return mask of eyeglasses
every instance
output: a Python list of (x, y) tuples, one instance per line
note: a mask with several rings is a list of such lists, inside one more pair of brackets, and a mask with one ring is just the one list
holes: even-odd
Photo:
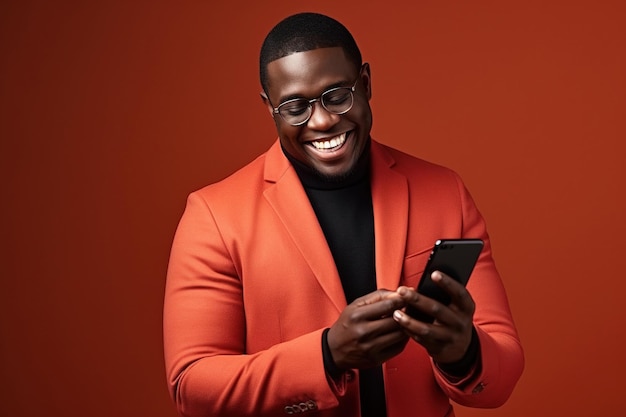
[(324, 92), (318, 98), (307, 100), (309, 99), (299, 98), (289, 100), (282, 103), (277, 107), (273, 109), (273, 114), (278, 114), (282, 117), (284, 121), (293, 126), (299, 126), (307, 123), (312, 114), (313, 103), (319, 101), (326, 111), (331, 113), (340, 115), (348, 112), (352, 108), (354, 100), (353, 94), (355, 90), (358, 79), (356, 79), (352, 87), (340, 87), (332, 88)]

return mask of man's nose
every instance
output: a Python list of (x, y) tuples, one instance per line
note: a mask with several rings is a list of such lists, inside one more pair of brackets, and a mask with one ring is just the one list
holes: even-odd
[(319, 100), (311, 104), (312, 107), (311, 112), (312, 112), (309, 120), (306, 125), (311, 129), (323, 131), (327, 130), (338, 122), (341, 116), (331, 112), (330, 112), (323, 106)]

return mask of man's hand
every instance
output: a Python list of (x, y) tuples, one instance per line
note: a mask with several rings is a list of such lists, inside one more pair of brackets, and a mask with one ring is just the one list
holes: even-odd
[(406, 287), (399, 287), (396, 291), (403, 299), (405, 303), (431, 316), (436, 320), (433, 324), (424, 323), (413, 318), (402, 311), (396, 310), (392, 316), (411, 338), (424, 346), (435, 362), (443, 364), (456, 362), (462, 359), (469, 346), (472, 337), (473, 317), (475, 309), (475, 304), (466, 288), (448, 276), (436, 270), (431, 276), (432, 280), (451, 296), (451, 304), (447, 306), (418, 293), (413, 289)]
[(392, 317), (393, 312), (405, 306), (405, 301), (399, 293), (386, 290), (378, 290), (357, 299), (347, 306), (327, 334), (327, 340), (334, 361), (337, 367), (344, 370), (358, 368), (369, 368), (379, 365), (402, 351), (408, 340), (408, 336)]

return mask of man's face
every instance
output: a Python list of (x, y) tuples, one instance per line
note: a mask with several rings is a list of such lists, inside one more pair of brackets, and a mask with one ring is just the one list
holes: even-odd
[[(264, 100), (274, 119), (281, 144), (287, 152), (301, 162), (327, 177), (334, 178), (342, 176), (350, 172), (363, 152), (368, 142), (372, 123), (372, 117), (369, 102), (371, 95), (370, 67), (366, 64), (359, 71), (352, 62), (347, 59), (341, 46), (294, 53), (269, 63), (267, 68), (268, 76), (268, 99)], [(341, 115), (328, 112), (318, 100), (313, 105), (311, 117), (307, 122), (299, 126), (293, 126), (288, 123), (278, 114), (273, 114), (273, 109), (289, 99), (298, 98), (312, 99), (317, 98), (328, 89), (336, 87), (352, 87), (356, 79), (353, 107), (347, 112)]]

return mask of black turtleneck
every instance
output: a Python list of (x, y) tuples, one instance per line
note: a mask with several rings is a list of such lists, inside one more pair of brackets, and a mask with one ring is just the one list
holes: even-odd
[[(376, 290), (374, 223), (370, 181), (370, 154), (368, 146), (352, 171), (341, 178), (325, 178), (307, 166), (296, 160), (283, 149), (283, 152), (292, 164), (301, 181), (323, 231), (332, 254), (341, 280), (347, 302), (350, 303), (357, 298)], [(361, 417), (385, 417), (386, 412), (382, 366), (359, 371), (360, 379)], [(339, 376), (341, 372), (334, 363), (328, 347), (325, 331), (322, 343), (325, 367), (330, 376)]]

